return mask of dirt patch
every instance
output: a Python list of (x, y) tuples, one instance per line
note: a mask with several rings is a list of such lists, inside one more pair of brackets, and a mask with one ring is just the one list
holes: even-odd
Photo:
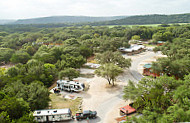
[(110, 84), (106, 83), (108, 84), (105, 84), (105, 88), (109, 88), (113, 89), (118, 87), (118, 84), (113, 84), (115, 85)]
[[(106, 117), (107, 117), (105, 120), (106, 123), (117, 123), (117, 120), (116, 122), (115, 118), (120, 117), (120, 108), (127, 105), (130, 105), (128, 104), (132, 102), (130, 100), (126, 101), (122, 100), (116, 105), (115, 106), (111, 111), (107, 113)], [(108, 118), (108, 117), (112, 117), (113, 118)]]
[(52, 109), (57, 109), (70, 108), (73, 114), (74, 114), (79, 111), (80, 107), (81, 107), (82, 99), (83, 98), (79, 98), (79, 97), (73, 100), (71, 99), (67, 99), (62, 96), (64, 95), (50, 94), (51, 104), (50, 102), (51, 108)]
[(80, 77), (87, 78), (92, 78), (96, 75), (92, 74), (80, 74)]

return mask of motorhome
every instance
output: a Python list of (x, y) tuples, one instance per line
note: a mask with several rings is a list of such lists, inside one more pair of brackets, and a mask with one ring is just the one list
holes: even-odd
[(72, 93), (72, 91), (77, 92), (83, 91), (85, 87), (86, 86), (82, 83), (77, 82), (73, 81), (62, 80), (58, 80), (57, 83), (57, 88), (63, 90), (67, 91), (71, 91)]
[(34, 120), (37, 122), (41, 122), (39, 123), (46, 122), (51, 122), (64, 121), (71, 120), (73, 119), (71, 110), (68, 108), (66, 109), (52, 109), (42, 110), (38, 110), (34, 111), (33, 116), (34, 116)]

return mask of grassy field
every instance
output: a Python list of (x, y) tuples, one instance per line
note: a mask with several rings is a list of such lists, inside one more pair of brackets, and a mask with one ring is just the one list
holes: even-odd
[[(152, 27), (156, 27), (162, 24), (145, 24), (143, 25), (108, 25), (109, 28), (113, 28), (115, 26), (121, 26), (128, 27), (132, 27), (135, 26), (133, 27), (138, 26), (145, 26)], [(186, 24), (190, 24), (190, 23), (176, 23), (182, 25)], [(171, 25), (173, 24), (168, 24)]]
[(63, 98), (63, 96), (55, 94), (50, 94), (51, 104), (51, 109), (57, 109), (70, 108), (72, 112), (73, 116), (78, 110), (79, 112), (79, 107), (81, 103), (82, 99), (83, 98), (77, 98), (73, 100), (69, 99), (67, 99)]

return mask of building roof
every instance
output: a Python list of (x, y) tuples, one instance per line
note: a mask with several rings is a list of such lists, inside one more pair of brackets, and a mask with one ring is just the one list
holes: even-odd
[(142, 49), (146, 47), (142, 45), (132, 45), (128, 48), (124, 48), (124, 47), (119, 48), (120, 51), (128, 52), (139, 51), (137, 50)]
[(130, 114), (136, 112), (136, 109), (132, 108), (131, 106), (127, 105), (128, 106), (121, 107), (120, 110), (127, 114)]
[(152, 64), (148, 63), (149, 64), (146, 64), (142, 67), (147, 68), (151, 68)]
[(64, 109), (54, 109), (40, 110), (35, 110), (33, 114), (33, 116), (43, 116), (52, 115), (65, 114), (71, 113), (70, 109), (68, 108)]
[(163, 41), (159, 41), (156, 43), (163, 43)]

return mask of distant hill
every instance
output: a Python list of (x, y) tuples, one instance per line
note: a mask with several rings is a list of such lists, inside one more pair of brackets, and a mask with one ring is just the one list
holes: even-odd
[(178, 23), (190, 23), (190, 13), (186, 14), (181, 14), (165, 15), (156, 15), (158, 14), (150, 15), (146, 15), (132, 16), (120, 19), (108, 21), (103, 22), (99, 22), (91, 24), (92, 25), (134, 25), (151, 24), (161, 24)]
[(27, 19), (20, 19), (12, 23), (13, 24), (47, 24), (54, 23), (52, 24), (63, 23), (83, 23), (94, 22), (107, 21), (119, 19), (125, 18), (127, 16), (121, 16), (105, 17), (98, 17), (82, 16), (53, 16), (51, 17), (43, 17), (39, 18)]
[(9, 20), (3, 19), (1, 20), (0, 21), (0, 25), (5, 24), (13, 23), (15, 20)]

